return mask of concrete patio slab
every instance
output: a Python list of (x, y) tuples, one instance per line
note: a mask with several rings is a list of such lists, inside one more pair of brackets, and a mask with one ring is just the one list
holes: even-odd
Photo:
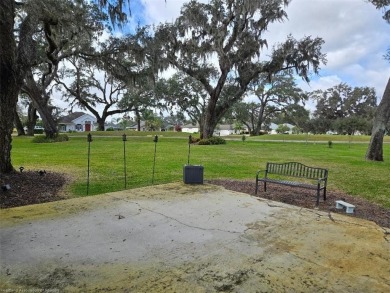
[(45, 290), (50, 292), (298, 292), (390, 292), (390, 231), (371, 222), (351, 217), (295, 207), (250, 196), (210, 185), (185, 185), (180, 182), (112, 193), (97, 196), (2, 210), (0, 216), (1, 264), (0, 291), (13, 292), (23, 289)]

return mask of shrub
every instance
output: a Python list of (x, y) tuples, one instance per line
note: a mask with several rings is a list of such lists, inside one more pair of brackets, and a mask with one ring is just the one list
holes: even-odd
[(199, 145), (213, 145), (226, 144), (226, 142), (223, 138), (219, 137), (210, 137), (212, 138), (204, 139), (203, 139), (199, 141)]
[(105, 130), (107, 131), (114, 131), (114, 128), (112, 127), (110, 127)]
[(210, 145), (210, 143), (209, 139), (200, 139), (198, 144), (201, 145)]
[(225, 144), (226, 144), (226, 140), (222, 139), (224, 138), (218, 137), (211, 137), (210, 139), (209, 137), (210, 144), (214, 145)]
[(53, 138), (49, 138), (43, 135), (34, 136), (34, 137), (32, 141), (34, 143), (48, 143), (61, 142), (68, 141), (69, 139), (69, 137), (65, 134), (60, 134)]
[(200, 141), (200, 138), (192, 137), (191, 135), (191, 142), (192, 144), (197, 143)]

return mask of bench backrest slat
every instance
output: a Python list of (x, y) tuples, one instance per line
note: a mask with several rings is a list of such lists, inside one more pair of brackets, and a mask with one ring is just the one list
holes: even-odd
[(303, 164), (297, 162), (279, 163), (275, 163), (267, 162), (267, 173), (272, 174), (276, 174), (289, 176), (306, 178), (311, 179), (327, 178), (327, 173), (328, 173), (327, 169), (314, 167), (310, 167)]

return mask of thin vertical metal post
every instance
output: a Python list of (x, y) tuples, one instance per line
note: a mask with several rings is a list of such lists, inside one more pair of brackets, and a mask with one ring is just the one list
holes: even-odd
[(190, 163), (190, 146), (192, 142), (192, 137), (193, 136), (189, 135), (188, 148), (188, 158), (187, 165), (191, 164)]
[(158, 140), (158, 136), (156, 134), (153, 141), (155, 142), (154, 155), (153, 169), (152, 178), (152, 184), (154, 184), (154, 180), (155, 168), (156, 152), (156, 148)]
[(87, 180), (87, 195), (89, 195), (89, 191), (90, 175), (90, 144), (92, 141), (92, 136), (90, 132), (87, 137), (88, 145), (88, 163)]
[(127, 142), (126, 134), (123, 134), (122, 136), (124, 151), (124, 184), (126, 190), (127, 187), (127, 180), (126, 163), (126, 140)]

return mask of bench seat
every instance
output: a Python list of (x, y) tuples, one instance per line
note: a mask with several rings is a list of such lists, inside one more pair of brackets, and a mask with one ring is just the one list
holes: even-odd
[(290, 186), (295, 187), (299, 187), (303, 188), (316, 190), (318, 186), (305, 183), (294, 181), (282, 180), (266, 178), (260, 178), (259, 181), (278, 184)]
[[(326, 198), (326, 190), (328, 174), (328, 170), (323, 168), (314, 167), (310, 167), (303, 164), (297, 162), (277, 163), (268, 162), (265, 170), (259, 170), (256, 174), (256, 185), (255, 194), (257, 194), (259, 187), (259, 183), (262, 182), (264, 187), (264, 190), (266, 193), (267, 183), (279, 184), (294, 187), (307, 188), (305, 189), (317, 190), (317, 198), (316, 205), (319, 206), (320, 192), (323, 191), (323, 197), (325, 202)], [(278, 177), (299, 178), (313, 183), (299, 182), (297, 179), (296, 181), (276, 178), (271, 178), (276, 176), (269, 177), (270, 174), (277, 175)], [(258, 176), (264, 171), (264, 176), (262, 177)]]

